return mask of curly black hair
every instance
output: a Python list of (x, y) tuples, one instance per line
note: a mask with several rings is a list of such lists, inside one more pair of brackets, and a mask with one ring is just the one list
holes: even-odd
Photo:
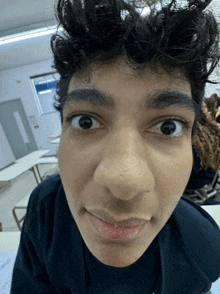
[(192, 144), (196, 151), (200, 159), (201, 165), (201, 169), (208, 170), (206, 169), (210, 168), (215, 171), (217, 171), (219, 167), (220, 161), (220, 154), (219, 150), (220, 142), (220, 129), (215, 121), (208, 118), (207, 119), (206, 113), (204, 107), (202, 107), (202, 110), (199, 115), (195, 129), (194, 135), (192, 140)]
[[(119, 57), (125, 58), (130, 66), (135, 70), (143, 69), (150, 64), (153, 65), (159, 62), (164, 69), (171, 74), (172, 69), (178, 68), (190, 82), (193, 100), (197, 103), (200, 112), (206, 82), (213, 83), (208, 78), (216, 66), (220, 58), (218, 25), (212, 12), (203, 10), (211, 0), (188, 0), (185, 6), (179, 5), (177, 0), (171, 0), (165, 6), (164, 1), (153, 0), (58, 0), (57, 7), (57, 14), (59, 25), (63, 27), (64, 32), (54, 34), (51, 39), (51, 46), (54, 56), (53, 66), (61, 76), (57, 86), (57, 95), (55, 99), (59, 104), (54, 103), (55, 109), (59, 111), (61, 116), (61, 121), (63, 125), (63, 116), (62, 112), (70, 80), (73, 75), (85, 69), (91, 64), (102, 64), (114, 62)], [(148, 8), (148, 12), (144, 17), (138, 9)]]

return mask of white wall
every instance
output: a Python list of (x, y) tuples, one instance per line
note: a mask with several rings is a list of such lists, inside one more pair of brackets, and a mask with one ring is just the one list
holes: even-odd
[[(0, 102), (6, 101), (18, 98), (21, 98), (27, 117), (34, 115), (39, 126), (36, 130), (29, 120), (30, 126), (36, 142), (38, 149), (50, 149), (51, 151), (46, 155), (55, 155), (58, 144), (51, 144), (51, 139), (47, 137), (55, 133), (61, 133), (61, 123), (59, 113), (57, 112), (46, 114), (41, 115), (37, 107), (35, 93), (32, 86), (30, 78), (32, 76), (38, 75), (54, 71), (51, 67), (52, 59), (44, 61), (3, 71), (0, 72)], [(14, 162), (15, 158), (12, 152), (5, 134), (2, 127), (0, 127), (0, 169)]]

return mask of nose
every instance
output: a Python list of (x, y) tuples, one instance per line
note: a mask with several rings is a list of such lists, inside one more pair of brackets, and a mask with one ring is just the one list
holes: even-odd
[(150, 192), (154, 190), (155, 182), (154, 177), (149, 164), (148, 163), (149, 158), (145, 149), (147, 144), (133, 131), (128, 132), (128, 130), (114, 136), (109, 140), (100, 163), (95, 170), (94, 179), (96, 183), (106, 188), (117, 198), (123, 200), (130, 200), (136, 196), (146, 192)]

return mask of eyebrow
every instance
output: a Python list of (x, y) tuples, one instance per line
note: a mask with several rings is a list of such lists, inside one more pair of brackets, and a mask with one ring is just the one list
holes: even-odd
[[(139, 105), (140, 110), (158, 109), (162, 109), (171, 106), (176, 106), (182, 108), (188, 109), (192, 111), (197, 115), (199, 108), (198, 104), (189, 96), (183, 93), (178, 91), (166, 90), (161, 90), (153, 94), (147, 94)], [(84, 89), (78, 89), (74, 90), (67, 94), (63, 102), (63, 107), (67, 107), (71, 104), (82, 103), (92, 104), (90, 105), (97, 106), (107, 108), (112, 110), (116, 108), (116, 101), (114, 97), (110, 94), (99, 90), (95, 88), (88, 88)]]

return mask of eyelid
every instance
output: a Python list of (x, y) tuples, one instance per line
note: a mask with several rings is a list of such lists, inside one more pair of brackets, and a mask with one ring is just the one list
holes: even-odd
[[(192, 124), (191, 121), (181, 118), (178, 116), (167, 116), (163, 117), (160, 117), (158, 121), (158, 117), (156, 123), (155, 121), (151, 128), (153, 128), (159, 124), (163, 122), (171, 120), (172, 121), (177, 121), (181, 123), (185, 129), (186, 130), (190, 131), (192, 127), (191, 124)], [(79, 113), (71, 113), (65, 117), (64, 118), (66, 122), (68, 122), (72, 120), (74, 118), (78, 116), (81, 116), (86, 115), (96, 120), (101, 124), (100, 119), (101, 118), (97, 118), (97, 115), (89, 113), (90, 112), (81, 112)], [(182, 135), (179, 135), (175, 136), (167, 135), (162, 134), (162, 136), (168, 139), (175, 139), (175, 137), (178, 137)], [(93, 131), (96, 129), (82, 130), (76, 129), (76, 131), (82, 132), (86, 132)]]
[(92, 118), (98, 120), (102, 120), (100, 119), (102, 118), (97, 115), (93, 113), (87, 112), (83, 112), (75, 113), (76, 112), (68, 114), (66, 117), (63, 118), (68, 122), (70, 121), (75, 117), (84, 115), (92, 117)]
[[(67, 123), (71, 121), (76, 117), (81, 116), (88, 116), (95, 120), (101, 125), (102, 125), (100, 121), (100, 118), (96, 118), (97, 115), (91, 114), (87, 112), (81, 112), (79, 113), (71, 113), (65, 117), (64, 118), (64, 119)], [(75, 131), (80, 132), (87, 132), (97, 130), (95, 129), (91, 129), (85, 130), (75, 129)]]
[[(166, 121), (174, 121), (178, 122), (182, 124), (182, 128), (184, 128), (186, 132), (187, 131), (191, 131), (191, 122), (185, 119), (177, 117), (171, 116), (169, 117), (163, 118), (162, 117), (160, 121), (154, 124), (152, 128), (153, 128), (158, 125)], [(161, 135), (167, 139), (175, 139), (175, 138), (183, 135), (183, 131), (182, 130), (181, 134), (177, 135), (165, 135), (163, 134)], [(150, 130), (149, 132), (151, 132)]]
[(179, 116), (168, 115), (166, 116), (162, 116), (164, 117), (156, 118), (158, 119), (154, 121), (152, 125), (154, 126), (162, 122), (169, 120), (174, 120), (180, 122), (186, 126), (186, 127), (188, 126), (190, 128), (192, 124), (192, 122), (190, 120)]

